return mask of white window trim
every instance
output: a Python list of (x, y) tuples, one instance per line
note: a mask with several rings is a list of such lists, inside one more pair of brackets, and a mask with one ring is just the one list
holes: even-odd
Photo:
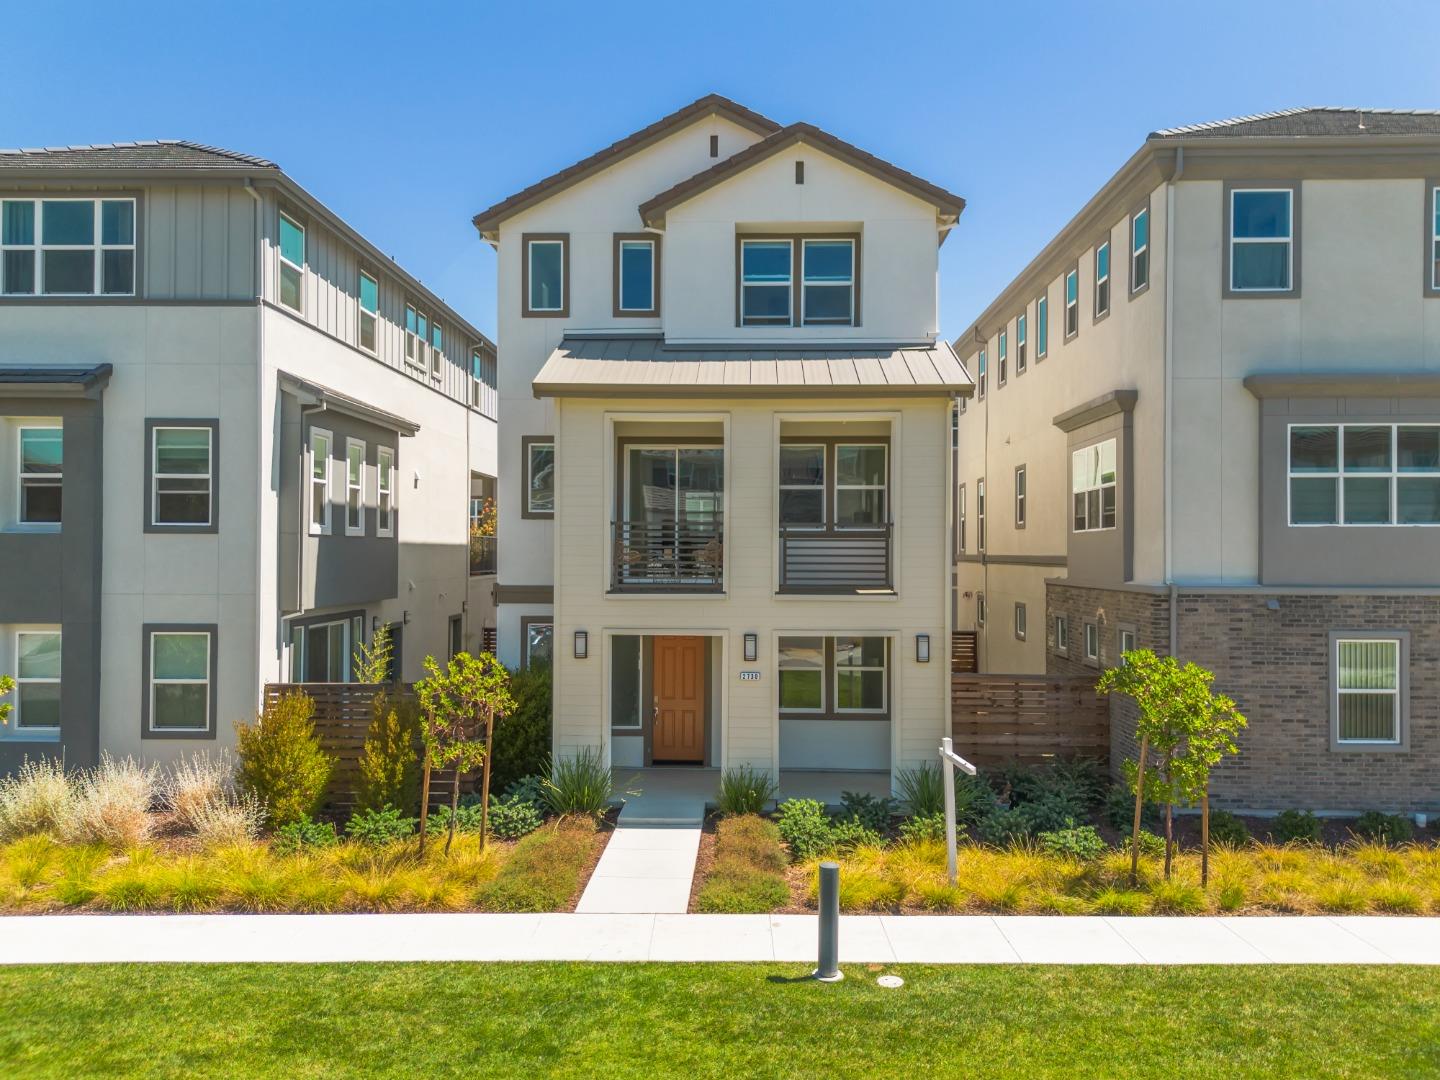
[[(856, 272), (855, 241), (849, 238), (816, 236), (801, 239), (799, 274), (800, 281), (801, 321), (802, 326), (855, 326), (855, 278)], [(804, 265), (805, 248), (812, 243), (845, 244), (850, 248), (851, 274), (846, 282), (830, 281), (811, 281), (805, 276)], [(844, 321), (828, 318), (812, 321), (806, 308), (806, 289), (813, 288), (847, 289), (849, 297), (848, 317)], [(792, 248), (792, 279), (795, 272)]]
[[(214, 647), (213, 636), (210, 631), (169, 631), (151, 630), (150, 634), (149, 651), (150, 670), (149, 674), (149, 700), (148, 731), (153, 734), (209, 732), (211, 728), (211, 697), (210, 678), (212, 651)], [(201, 679), (158, 679), (155, 674), (156, 647), (155, 638), (159, 636), (176, 637), (184, 636), (205, 638), (206, 644), (205, 670), (207, 676)], [(157, 713), (155, 695), (159, 684), (172, 685), (201, 685), (205, 687), (205, 723), (198, 727), (157, 727), (155, 722)]]
[(977, 551), (982, 552), (986, 551), (986, 501), (985, 478), (979, 478), (976, 482), (977, 504), (976, 518), (977, 522)]
[[(330, 682), (348, 683), (353, 681), (354, 654), (357, 646), (355, 630), (356, 618), (351, 616), (291, 625), (289, 629), (290, 670), (293, 681), (302, 682), (307, 660), (306, 654), (309, 631), (325, 628), (329, 629), (338, 626), (342, 628), (342, 665), (341, 678)], [(298, 629), (299, 633), (298, 644), (295, 636)], [(297, 672), (303, 677), (294, 679)]]
[[(24, 685), (61, 685), (62, 705), (63, 710), (63, 682), (64, 644), (61, 626), (55, 625), (39, 625), (16, 631), (13, 637), (15, 666), (14, 712), (5, 728), (0, 729), (0, 734), (11, 739), (26, 740), (45, 740), (59, 737), (60, 726), (28, 727), (21, 729), (22, 712), (21, 690)], [(21, 676), (20, 671), (21, 638), (28, 636), (52, 636), (61, 638), (61, 676), (45, 677)]]
[[(57, 531), (63, 527), (64, 509), (63, 500), (64, 456), (64, 423), (30, 423), (17, 425), (15, 452), (16, 485), (15, 500), (15, 521), (20, 531)], [(22, 445), (25, 431), (61, 431), (62, 453), (61, 471), (58, 477), (62, 491), (61, 522), (29, 522), (23, 517), (24, 499), (24, 481), (28, 478), (50, 480), (56, 478), (54, 474), (27, 473), (22, 470), (23, 458)]]
[[(879, 716), (888, 713), (889, 697), (889, 669), (890, 649), (889, 638), (875, 634), (843, 634), (833, 636), (830, 640), (837, 643), (831, 647), (832, 684), (834, 707), (833, 712), (837, 715)], [(882, 675), (882, 703), (878, 708), (850, 707), (841, 707), (839, 687), (841, 671), (856, 672), (880, 671)], [(860, 640), (873, 637), (882, 641), (884, 651), (881, 665), (841, 665), (838, 660), (838, 642), (842, 637)]]
[[(1095, 248), (1095, 264), (1094, 317), (1098, 319), (1109, 313), (1111, 305), (1111, 299), (1109, 286), (1112, 278), (1113, 249), (1110, 240), (1105, 240)], [(1105, 266), (1105, 274), (1100, 274), (1101, 257), (1103, 251)], [(1102, 284), (1105, 303), (1104, 309), (1099, 306), (1102, 293)]]
[(987, 351), (984, 347), (977, 351), (977, 363), (978, 385), (977, 396), (978, 400), (985, 400), (986, 394), (988, 377), (987, 364)]
[(1100, 649), (1098, 626), (1096, 622), (1087, 620), (1083, 624), (1083, 652), (1086, 660), (1098, 662)]
[[(779, 527), (791, 531), (823, 531), (828, 527), (829, 517), (828, 492), (828, 478), (830, 466), (828, 448), (825, 443), (783, 443), (780, 449), (801, 450), (819, 450), (822, 466), (820, 481), (818, 488), (820, 495), (820, 520), (815, 523), (793, 523), (779, 522)], [(784, 484), (778, 482), (778, 476), (780, 453), (776, 452), (778, 492), (793, 491), (814, 492), (818, 485), (810, 484)]]
[[(139, 229), (137, 200), (132, 197), (46, 195), (32, 198), (2, 198), (3, 202), (27, 202), (33, 205), (34, 242), (30, 244), (2, 244), (0, 251), (29, 251), (33, 253), (34, 291), (27, 293), (0, 292), (0, 295), (23, 297), (69, 297), (74, 296), (135, 297), (139, 266), (136, 239)], [(43, 204), (49, 202), (93, 202), (93, 242), (89, 244), (45, 244), (43, 237)], [(44, 255), (45, 251), (90, 251), (94, 253), (92, 288), (89, 292), (68, 293), (46, 292), (44, 286)], [(128, 251), (132, 253), (131, 289), (127, 292), (103, 292), (103, 254), (107, 251)], [(125, 244), (105, 243), (103, 239), (103, 204), (108, 202), (129, 203), (131, 207), (132, 241)], [(0, 255), (0, 276), (4, 273), (4, 257)], [(8, 288), (8, 283), (0, 279), (0, 289)]]
[[(1227, 238), (1228, 282), (1231, 293), (1289, 293), (1294, 291), (1294, 207), (1295, 191), (1290, 188), (1245, 187), (1241, 188), (1232, 188), (1229, 194), (1230, 199), (1229, 234)], [(1235, 199), (1238, 194), (1278, 194), (1286, 195), (1287, 215), (1287, 234), (1283, 237), (1235, 238)], [(1235, 270), (1234, 253), (1237, 242), (1241, 244), (1286, 244), (1287, 287), (1237, 287), (1235, 283)]]
[[(777, 712), (782, 715), (789, 714), (803, 716), (828, 712), (828, 696), (831, 688), (826, 677), (827, 657), (830, 647), (828, 643), (831, 639), (821, 634), (797, 634), (783, 634), (776, 640), (776, 655), (777, 687), (776, 702)], [(780, 680), (779, 672), (789, 670), (809, 671), (814, 670), (808, 667), (786, 668), (782, 657), (783, 643), (788, 640), (803, 640), (809, 638), (814, 638), (820, 640), (821, 665), (819, 671), (821, 696), (820, 703), (816, 708), (782, 706), (778, 705)]]
[(1069, 629), (1068, 616), (1057, 614), (1054, 618), (1055, 626), (1055, 649), (1057, 653), (1068, 656), (1069, 652)]
[(998, 372), (997, 387), (1002, 387), (1006, 385), (1008, 380), (1008, 331), (1003, 329), (998, 332), (997, 343), (997, 356)]
[[(526, 255), (527, 265), (526, 286), (530, 293), (525, 299), (528, 310), (533, 313), (559, 313), (565, 309), (568, 286), (565, 271), (565, 241), (560, 239), (529, 239), (527, 243)], [(554, 246), (560, 250), (559, 270), (560, 278), (559, 298), (553, 306), (539, 306), (534, 303), (534, 285), (535, 279), (533, 258), (536, 246)]]
[(960, 483), (958, 487), (957, 498), (957, 552), (966, 552), (967, 530), (967, 492), (965, 483)]
[[(1143, 288), (1148, 287), (1150, 274), (1150, 266), (1147, 258), (1145, 281), (1137, 284), (1136, 270), (1137, 262), (1141, 255), (1148, 255), (1149, 249), (1150, 219), (1150, 212), (1148, 207), (1138, 211), (1131, 216), (1130, 242), (1131, 250), (1129, 292), (1133, 294)], [(1144, 243), (1137, 246), (1135, 242), (1136, 232), (1136, 224), (1142, 217), (1145, 221), (1146, 227), (1146, 239)]]
[[(1440, 477), (1440, 469), (1421, 471), (1400, 471), (1398, 459), (1398, 428), (1405, 427), (1440, 429), (1440, 424), (1395, 422), (1347, 423), (1298, 422), (1286, 425), (1286, 518), (1290, 528), (1385, 528), (1438, 528), (1440, 522), (1398, 522), (1399, 480)], [(1346, 428), (1384, 428), (1390, 428), (1390, 470), (1385, 472), (1368, 470), (1347, 472), (1344, 467), (1344, 432)], [(1345, 522), (1345, 477), (1388, 480), (1390, 493), (1390, 521), (1381, 523)], [(1295, 473), (1293, 469), (1293, 428), (1338, 428), (1336, 467), (1334, 471)], [(1295, 523), (1293, 519), (1292, 484), (1293, 479), (1332, 479), (1336, 484), (1336, 523)]]
[[(330, 535), (332, 531), (333, 498), (334, 448), (332, 431), (312, 426), (309, 433), (306, 451), (307, 509), (310, 535)], [(315, 441), (317, 436), (323, 438), (325, 444), (323, 485), (325, 496), (322, 521), (317, 523), (315, 519), (314, 506), (315, 489), (318, 478), (315, 473)]]
[[(151, 438), (151, 524), (177, 528), (207, 528), (213, 523), (214, 513), (214, 429), (208, 426), (167, 424), (153, 426)], [(159, 468), (158, 447), (158, 434), (162, 431), (178, 431), (204, 431), (207, 439), (207, 468), (204, 474), (161, 473)], [(207, 515), (203, 522), (175, 522), (161, 520), (159, 516), (160, 490), (161, 480), (189, 480), (204, 479), (207, 485), (206, 490)]]
[(1026, 526), (1027, 472), (1025, 464), (1015, 467), (1015, 522), (1018, 529)]
[[(740, 294), (740, 322), (742, 327), (758, 326), (765, 327), (786, 327), (794, 325), (794, 313), (796, 265), (795, 245), (793, 239), (780, 237), (768, 239), (763, 237), (751, 237), (741, 239)], [(784, 243), (789, 250), (789, 271), (784, 286), (787, 296), (785, 321), (781, 322), (758, 316), (764, 321), (754, 322), (749, 321), (752, 317), (746, 314), (746, 284), (769, 287), (780, 287), (781, 283), (777, 281), (757, 281), (747, 283), (744, 271), (744, 252), (749, 246), (760, 244), (774, 245)]]
[(1014, 608), (1015, 638), (1022, 641), (1027, 640), (1028, 624), (1028, 617), (1026, 603), (1019, 601), (1015, 601)]
[[(890, 511), (889, 475), (890, 461), (888, 444), (857, 441), (834, 444), (834, 457), (836, 504), (836, 520), (831, 523), (836, 531), (872, 531), (885, 528), (889, 521)], [(881, 484), (841, 484), (839, 475), (838, 462), (839, 453), (842, 448), (858, 447), (869, 449), (877, 448), (881, 450), (884, 458), (884, 471), (885, 481)], [(839, 496), (841, 491), (880, 491), (883, 497), (883, 520), (877, 524), (864, 524), (842, 525), (838, 522)]]
[[(378, 355), (379, 342), (378, 323), (379, 295), (378, 279), (361, 269), (359, 275), (361, 287), (357, 292), (357, 345), (364, 351), (374, 355)], [(365, 308), (363, 301), (363, 281), (369, 281), (374, 286), (376, 295), (376, 312), (371, 312)], [(375, 342), (374, 347), (367, 347), (364, 343), (363, 329), (367, 318), (372, 322), (372, 336)]]
[[(1079, 295), (1078, 284), (1078, 269), (1065, 272), (1062, 283), (1062, 291), (1064, 303), (1064, 317), (1063, 336), (1066, 341), (1078, 335), (1079, 331), (1078, 302)], [(1075, 283), (1075, 298), (1071, 302), (1069, 285), (1072, 279)], [(1075, 314), (1075, 331), (1070, 330), (1070, 316), (1072, 309)]]
[[(1348, 747), (1390, 747), (1402, 745), (1404, 740), (1402, 731), (1403, 715), (1402, 688), (1404, 684), (1404, 674), (1401, 667), (1405, 650), (1401, 639), (1378, 636), (1366, 637), (1336, 637), (1331, 661), (1335, 673), (1334, 682), (1337, 699), (1335, 706), (1335, 728), (1333, 736), (1336, 745)], [(1340, 685), (1340, 649), (1345, 644), (1374, 644), (1382, 642), (1393, 645), (1395, 650), (1395, 685), (1393, 689), (1345, 688)], [(1390, 739), (1348, 739), (1341, 736), (1339, 698), (1347, 694), (1386, 694), (1392, 697), (1392, 714), (1395, 736)]]
[[(376, 446), (376, 503), (377, 537), (394, 537), (394, 526), (396, 478), (395, 467), (395, 452), (393, 448), (385, 446)], [(385, 473), (381, 464), (389, 466), (389, 485), (384, 482)]]
[[(623, 314), (646, 314), (654, 312), (656, 308), (655, 297), (655, 259), (656, 243), (652, 240), (629, 239), (619, 241), (619, 249), (618, 272), (620, 276), (616, 291), (617, 310)], [(630, 307), (625, 304), (624, 275), (625, 253), (627, 248), (641, 248), (647, 248), (649, 252), (649, 289), (648, 302), (642, 307)]]
[[(1069, 526), (1072, 533), (1091, 533), (1111, 531), (1119, 527), (1118, 483), (1119, 475), (1118, 444), (1115, 439), (1107, 439), (1073, 451), (1071, 455), (1071, 497), (1069, 511)], [(1116, 497), (1115, 523), (1109, 526), (1089, 524), (1087, 511), (1087, 527), (1083, 529), (1076, 529), (1074, 519), (1074, 497), (1094, 491), (1101, 492), (1101, 520), (1103, 524), (1103, 493), (1106, 488), (1114, 488)], [(1109, 483), (1100, 483), (1093, 487), (1076, 488), (1077, 460), (1081, 455), (1088, 455), (1094, 452), (1098, 453), (1103, 461), (1103, 447), (1111, 444), (1115, 445), (1116, 462), (1115, 479)]]
[[(346, 536), (365, 536), (365, 506), (366, 442), (347, 436), (345, 444), (345, 511), (344, 532)], [(351, 469), (351, 454), (358, 449), (359, 454), (359, 464), (358, 475), (352, 478)], [(354, 508), (358, 516), (358, 522), (352, 523), (352, 493), (355, 499)]]
[[(1036, 299), (1037, 325), (1036, 360), (1043, 359), (1048, 355), (1048, 295), (1042, 295)], [(1043, 331), (1039, 328), (1043, 326)]]
[(985, 593), (982, 591), (977, 591), (976, 596), (976, 620), (977, 626), (982, 627), (986, 626), (987, 616), (987, 606)]
[(1025, 372), (1027, 367), (1028, 335), (1028, 321), (1026, 312), (1021, 312), (1016, 319), (1016, 339), (1017, 351), (1016, 355), (1017, 365), (1016, 369), (1017, 375)]
[[(430, 329), (429, 345), (430, 373), (433, 378), (438, 379), (441, 375), (445, 336), (442, 323), (432, 318), (429, 325)], [(438, 337), (439, 343), (435, 342)]]
[[(283, 243), (277, 229), (275, 248), (282, 268), (286, 266), (293, 268), (299, 276), (299, 284), (297, 290), (299, 306), (290, 309), (303, 315), (305, 304), (305, 269), (303, 262), (308, 241), (307, 231), (305, 226), (284, 211), (280, 211), (279, 215), (282, 221), (287, 221), (301, 233), (302, 264), (297, 264), (287, 258), (283, 252)], [(291, 307), (283, 301), (283, 287), (275, 298), (282, 306)]]

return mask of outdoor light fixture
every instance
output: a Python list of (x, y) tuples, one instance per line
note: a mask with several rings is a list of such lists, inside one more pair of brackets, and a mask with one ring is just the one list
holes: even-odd
[(378, 615), (372, 616), (371, 627), (372, 633), (378, 632), (380, 625), (380, 621)]
[(577, 630), (574, 634), (574, 657), (577, 659), (586, 659), (588, 655), (588, 632), (584, 630)]
[(410, 614), (408, 610), (404, 610), (402, 613), (402, 625), (409, 625), (410, 621)]
[(922, 663), (928, 663), (930, 660), (930, 634), (916, 634), (916, 661)]
[(754, 633), (744, 633), (743, 657), (745, 662), (756, 662), (758, 658), (758, 635)]

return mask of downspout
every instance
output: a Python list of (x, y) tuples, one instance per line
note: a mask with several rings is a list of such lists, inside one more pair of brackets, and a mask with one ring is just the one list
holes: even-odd
[(1174, 289), (1176, 213), (1176, 185), (1184, 172), (1183, 145), (1176, 148), (1175, 168), (1166, 185), (1165, 306), (1164, 360), (1164, 578), (1169, 590), (1169, 654), (1174, 657), (1178, 652), (1178, 627), (1177, 594), (1173, 571), (1173, 515), (1174, 343)]
[[(257, 322), (256, 331), (257, 350), (256, 357), (256, 374), (257, 414), (263, 416), (266, 354), (265, 347), (265, 323), (262, 299), (263, 229), (263, 201), (251, 178), (245, 177), (242, 190), (254, 201), (254, 228), (252, 288)], [(264, 541), (262, 520), (263, 516), (257, 512), (255, 522), (256, 536), (255, 579), (258, 583)], [(261, 589), (256, 588), (255, 602), (257, 630), (268, 622), (265, 616), (266, 600)], [(266, 474), (263, 468), (264, 449), (257, 437), (256, 451), (256, 477), (263, 478)], [(276, 652), (275, 680), (284, 681), (285, 674), (282, 667), (283, 645)], [(264, 431), (263, 423), (259, 430)]]
[[(296, 546), (296, 615), (303, 613), (304, 544), (309, 533), (309, 525), (306, 514), (306, 497), (310, 479), (307, 468), (309, 445), (306, 435), (306, 418), (312, 414), (326, 411), (325, 402), (320, 402), (300, 406), (299, 436), (301, 452), (298, 463)], [(326, 478), (326, 500), (330, 498), (329, 468), (327, 463)], [(288, 635), (281, 641), (281, 655), (286, 646), (288, 639)]]

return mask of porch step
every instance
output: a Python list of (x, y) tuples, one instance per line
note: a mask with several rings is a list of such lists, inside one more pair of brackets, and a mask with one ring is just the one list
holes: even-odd
[(703, 825), (704, 811), (704, 800), (682, 797), (642, 796), (625, 801), (617, 824), (617, 828), (691, 828), (698, 829)]

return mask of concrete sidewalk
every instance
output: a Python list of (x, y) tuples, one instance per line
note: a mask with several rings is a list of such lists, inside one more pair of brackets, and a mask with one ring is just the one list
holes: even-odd
[[(562, 914), (361, 914), (351, 915), (65, 915), (0, 917), (0, 965), (118, 962), (547, 961), (777, 961), (814, 964), (818, 921), (810, 915)], [(910, 963), (1173, 964), (1319, 963), (1440, 964), (1440, 917), (1169, 917), (938, 916), (843, 916), (839, 945), (843, 962)]]

